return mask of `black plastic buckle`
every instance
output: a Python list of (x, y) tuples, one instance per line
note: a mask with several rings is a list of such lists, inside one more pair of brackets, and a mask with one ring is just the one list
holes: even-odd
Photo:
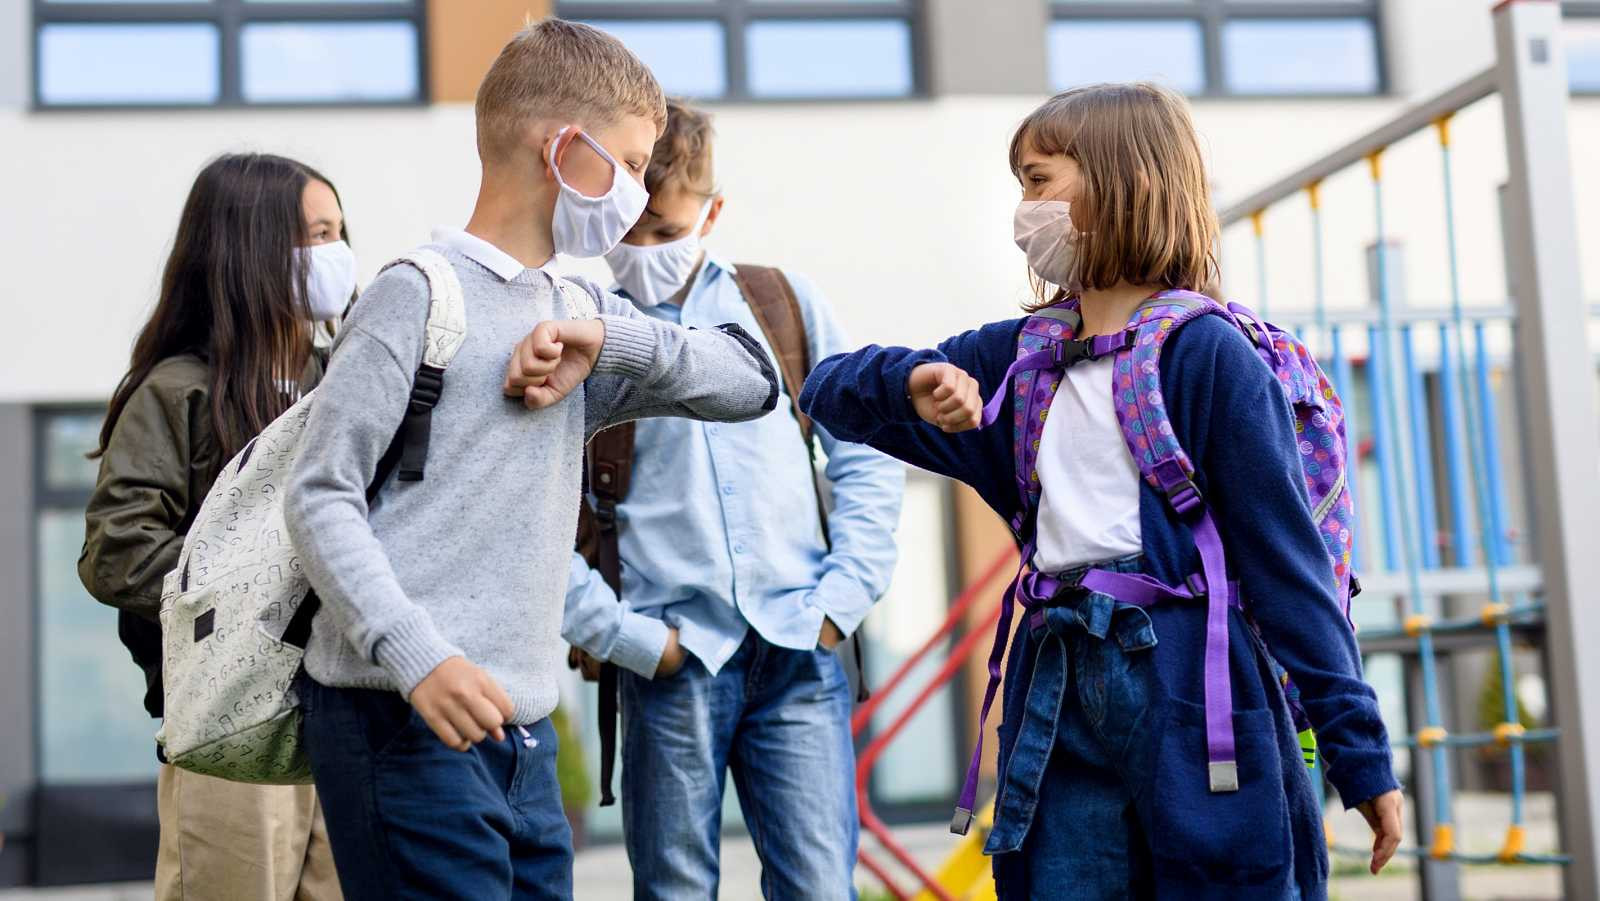
[(1093, 349), (1091, 340), (1068, 339), (1057, 343), (1055, 349), (1055, 365), (1065, 368), (1093, 357)]

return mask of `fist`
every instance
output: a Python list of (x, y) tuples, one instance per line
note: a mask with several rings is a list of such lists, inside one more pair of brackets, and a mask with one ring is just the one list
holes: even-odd
[(411, 691), (410, 702), (441, 741), (455, 750), (466, 751), (474, 744), (492, 736), (497, 741), (504, 741), (504, 725), (514, 712), (512, 703), (502, 687), (485, 671), (461, 657), (450, 657), (436, 667)]
[(962, 369), (948, 363), (932, 363), (921, 365), (912, 370), (907, 386), (915, 411), (924, 421), (937, 426), (947, 433), (956, 433), (980, 427), (982, 420), (983, 402), (978, 382)]
[(604, 324), (599, 320), (542, 321), (516, 345), (509, 360), (503, 390), (507, 397), (521, 398), (528, 409), (540, 409), (551, 406), (563, 399), (588, 377), (594, 366), (604, 341)]

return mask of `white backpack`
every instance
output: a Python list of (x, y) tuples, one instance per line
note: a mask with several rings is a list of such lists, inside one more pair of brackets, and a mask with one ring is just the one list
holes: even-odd
[[(288, 541), (283, 512), (284, 485), (301, 450), (301, 437), (316, 396), (312, 390), (273, 422), (222, 469), (186, 536), (177, 568), (166, 576), (161, 606), (165, 718), (156, 738), (164, 761), (198, 773), (248, 783), (287, 784), (311, 782), (310, 763), (300, 744), (300, 710), (291, 684), (300, 668), (318, 601), (307, 581), (300, 557)], [(424, 358), (415, 379), (405, 420), (381, 461), (367, 493), (369, 504), (395, 467), (401, 480), (422, 479), (433, 407), (439, 398), (444, 374), (467, 333), (462, 288), (450, 263), (436, 251), (420, 248), (391, 263), (415, 265), (426, 277), (431, 295)]]

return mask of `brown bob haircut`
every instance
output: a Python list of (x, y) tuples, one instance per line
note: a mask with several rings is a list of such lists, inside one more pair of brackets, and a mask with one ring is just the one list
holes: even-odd
[(1082, 171), (1083, 191), (1073, 210), (1073, 221), (1081, 230), (1072, 281), (1047, 300), (1040, 284), (1038, 309), (1083, 289), (1104, 290), (1121, 283), (1188, 289), (1216, 296), (1220, 274), (1216, 251), (1220, 227), (1210, 201), (1210, 189), (1198, 141), (1186, 100), (1165, 88), (1147, 83), (1091, 85), (1059, 93), (1030, 114), (1015, 131), (1010, 147), (1010, 166), (1019, 179), (1023, 153), (1030, 148), (1046, 155), (1063, 154), (1075, 160)]
[(588, 129), (604, 128), (632, 114), (653, 120), (659, 135), (667, 119), (662, 89), (649, 69), (616, 38), (588, 25), (548, 17), (523, 27), (501, 50), (478, 89), (475, 104), (478, 151), (485, 163), (504, 161), (521, 142), (530, 123), (542, 119), (562, 119)]
[(652, 157), (645, 174), (645, 185), (651, 196), (675, 188), (708, 198), (716, 195), (713, 160), (713, 143), (714, 133), (710, 114), (694, 107), (681, 98), (668, 98), (666, 126), (654, 145)]

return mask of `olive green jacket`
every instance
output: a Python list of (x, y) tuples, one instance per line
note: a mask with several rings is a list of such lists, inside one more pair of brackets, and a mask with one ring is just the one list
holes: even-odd
[[(145, 706), (153, 716), (161, 716), (161, 636), (158, 618), (164, 576), (176, 566), (186, 534), (224, 462), (211, 420), (209, 366), (196, 355), (179, 355), (160, 362), (131, 395), (112, 432), (86, 512), (86, 536), (78, 566), (80, 578), (91, 596), (119, 610), (119, 637), (146, 674)], [(314, 353), (301, 384), (308, 389), (321, 377), (322, 360)]]

